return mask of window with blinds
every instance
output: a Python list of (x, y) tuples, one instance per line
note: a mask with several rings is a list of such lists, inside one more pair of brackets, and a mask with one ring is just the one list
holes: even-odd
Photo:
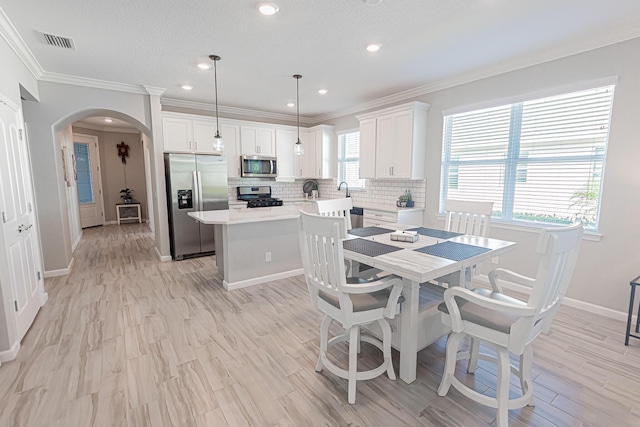
[(338, 182), (344, 181), (348, 184), (350, 189), (365, 189), (365, 180), (359, 178), (359, 130), (353, 132), (343, 133), (338, 135)]
[(614, 89), (612, 85), (603, 87), (463, 113), (444, 116), (444, 127), (440, 211), (443, 212), (444, 200), (448, 198), (477, 201), (494, 201), (493, 217), (499, 220), (546, 224), (571, 224), (577, 216), (581, 218), (586, 228), (597, 230), (603, 175)]

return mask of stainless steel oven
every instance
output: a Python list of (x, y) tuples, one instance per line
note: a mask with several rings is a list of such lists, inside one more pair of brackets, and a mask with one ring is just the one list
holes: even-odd
[(241, 163), (241, 177), (263, 177), (268, 178), (277, 176), (277, 161), (275, 157), (251, 156), (245, 156), (240, 157)]

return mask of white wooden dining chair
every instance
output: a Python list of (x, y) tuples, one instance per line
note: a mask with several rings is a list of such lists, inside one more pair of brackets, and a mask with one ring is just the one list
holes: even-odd
[[(352, 224), (350, 215), (350, 211), (353, 207), (352, 200), (351, 198), (338, 198), (340, 199), (320, 200), (316, 201), (316, 212), (322, 216), (345, 217), (346, 231), (352, 230)], [(345, 260), (345, 264), (347, 277), (355, 277), (372, 278), (381, 273), (381, 269), (374, 269), (373, 267), (360, 265), (357, 272), (353, 270), (353, 264), (351, 260)]]
[[(343, 217), (324, 216), (311, 214), (301, 211), (299, 221), (299, 238), (302, 255), (304, 274), (310, 295), (312, 306), (325, 314), (320, 329), (320, 348), (316, 371), (320, 372), (325, 367), (337, 376), (348, 380), (348, 402), (354, 405), (356, 394), (356, 382), (377, 377), (386, 371), (389, 378), (395, 380), (391, 351), (391, 330), (386, 318), (393, 318), (399, 311), (399, 302), (401, 298), (402, 280), (395, 276), (388, 276), (382, 279), (368, 281), (358, 278), (346, 278), (344, 264), (343, 241), (346, 237), (346, 229)], [(357, 372), (357, 356), (360, 349), (360, 341), (370, 343), (382, 350), (384, 362), (375, 369)], [(332, 345), (348, 340), (349, 350), (349, 358), (348, 369), (340, 368), (328, 359), (327, 352)], [(382, 331), (382, 341), (372, 336), (361, 334), (360, 327), (377, 321)], [(332, 321), (338, 322), (346, 332), (329, 339), (329, 328)]]
[[(444, 397), (451, 386), (478, 403), (497, 409), (497, 427), (508, 427), (508, 410), (534, 405), (531, 375), (533, 353), (531, 343), (542, 332), (548, 332), (554, 315), (559, 307), (571, 280), (576, 263), (583, 232), (583, 225), (579, 222), (569, 227), (543, 229), (538, 240), (537, 249), (540, 258), (536, 278), (529, 278), (504, 269), (496, 269), (488, 274), (492, 289), (466, 289), (462, 287), (451, 287), (444, 292), (444, 302), (438, 306), (442, 322), (452, 328), (446, 347), (446, 363), (438, 394)], [(454, 374), (457, 360), (468, 359), (467, 371), (474, 374), (479, 359), (491, 361), (498, 364), (496, 398), (481, 394), (463, 384)], [(505, 295), (498, 279), (513, 282), (531, 289), (526, 303)], [(510, 375), (512, 371), (518, 376), (523, 396), (509, 400)], [(479, 341), (495, 345), (497, 357), (479, 353)], [(470, 351), (459, 352), (461, 342), (465, 336), (471, 337)], [(519, 367), (510, 366), (509, 352), (519, 357)]]
[[(480, 237), (487, 237), (489, 231), (493, 206), (494, 202), (483, 202), (447, 199), (444, 206), (446, 213), (446, 217), (445, 230), (447, 231)], [(451, 273), (435, 280), (441, 285), (456, 286), (470, 284), (473, 276), (477, 274), (478, 266), (474, 265), (464, 271), (464, 280), (461, 284), (461, 272)]]

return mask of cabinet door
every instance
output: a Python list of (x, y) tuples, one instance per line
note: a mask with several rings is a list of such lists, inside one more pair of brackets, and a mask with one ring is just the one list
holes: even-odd
[(192, 147), (193, 138), (192, 133), (192, 125), (191, 120), (178, 118), (168, 118), (166, 117), (162, 119), (163, 127), (164, 147), (165, 151), (170, 152), (175, 151), (180, 152), (191, 151), (195, 148)]
[(258, 149), (260, 155), (266, 156), (276, 157), (275, 138), (275, 130), (266, 128), (258, 128), (256, 132), (256, 145)]
[[(223, 154), (218, 151), (213, 149), (214, 139), (217, 129), (215, 121), (210, 122), (204, 121), (193, 121), (193, 147), (195, 152), (203, 154)], [(224, 139), (224, 133), (223, 135), (223, 141)]]
[(257, 129), (252, 127), (241, 126), (241, 154), (246, 155), (255, 155), (259, 154), (256, 144), (257, 140)]
[(239, 146), (240, 136), (240, 125), (227, 124), (221, 123), (221, 134), (225, 145), (224, 154), (227, 160), (227, 173), (228, 177), (240, 177), (240, 150)]
[(295, 179), (296, 175), (295, 171), (296, 167), (294, 156), (294, 147), (297, 137), (296, 131), (277, 129), (275, 134), (276, 138), (276, 149), (278, 174), (277, 181), (292, 181)]
[(389, 178), (394, 174), (392, 169), (393, 165), (392, 160), (394, 156), (395, 134), (395, 121), (393, 115), (378, 117), (376, 125), (376, 161), (375, 172), (376, 178)]
[(300, 134), (301, 142), (304, 148), (304, 154), (297, 156), (298, 160), (299, 177), (308, 178), (318, 178), (318, 171), (316, 159), (316, 141), (314, 132), (301, 132)]
[(359, 178), (375, 178), (376, 148), (376, 119), (368, 119), (360, 122), (360, 137), (359, 141), (360, 147), (359, 170)]
[(413, 111), (406, 111), (394, 114), (393, 119), (393, 131), (394, 135), (393, 148), (391, 155), (392, 177), (397, 178), (408, 179), (412, 177), (413, 145)]

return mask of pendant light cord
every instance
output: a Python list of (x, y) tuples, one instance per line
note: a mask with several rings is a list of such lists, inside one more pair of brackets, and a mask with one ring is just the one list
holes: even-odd
[(216, 137), (219, 137), (219, 123), (218, 104), (217, 83), (217, 61), (219, 57), (214, 59), (214, 82), (215, 92), (216, 114)]
[(299, 81), (300, 77), (296, 77), (297, 93), (296, 108), (297, 106), (297, 140), (299, 144), (300, 142), (300, 135), (299, 130), (300, 132), (300, 127), (299, 102)]

